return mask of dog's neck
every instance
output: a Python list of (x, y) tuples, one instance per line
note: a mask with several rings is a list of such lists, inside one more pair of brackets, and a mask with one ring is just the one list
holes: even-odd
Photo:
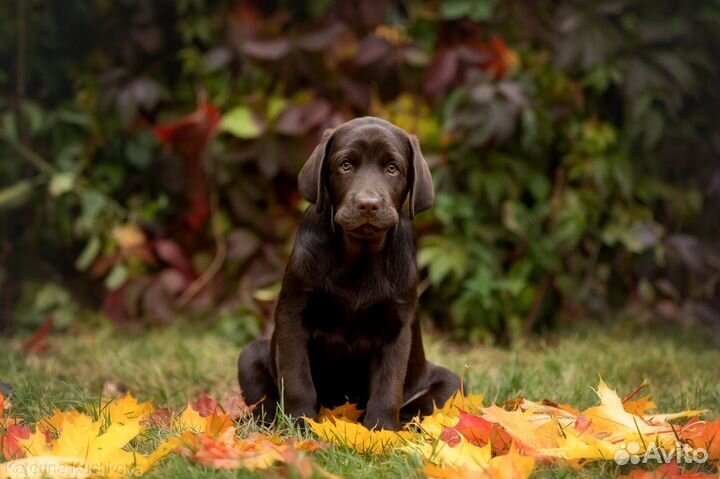
[(385, 249), (388, 236), (388, 231), (369, 239), (353, 237), (344, 232), (338, 225), (335, 224), (337, 233), (342, 236), (342, 242), (346, 260), (353, 262), (368, 256), (375, 257), (381, 254)]

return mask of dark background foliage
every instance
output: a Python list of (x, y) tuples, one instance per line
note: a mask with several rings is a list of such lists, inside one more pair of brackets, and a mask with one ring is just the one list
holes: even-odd
[(720, 257), (715, 207), (720, 199), (720, 66), (716, 58), (720, 37), (720, 1), (624, 0), (442, 0), (312, 0), (307, 2), (234, 0), (12, 0), (0, 4), (0, 316), (5, 328), (33, 328), (51, 319), (57, 329), (99, 319), (88, 311), (102, 309), (112, 322), (130, 325), (164, 325), (182, 321), (202, 322), (242, 341), (259, 332), (270, 315), (294, 229), (305, 205), (296, 192), (295, 176), (324, 129), (359, 115), (379, 115), (418, 135), (434, 173), (438, 195), (435, 210), (419, 217), (422, 314), (459, 339), (505, 341), (570, 322), (625, 316), (639, 322), (720, 323)]

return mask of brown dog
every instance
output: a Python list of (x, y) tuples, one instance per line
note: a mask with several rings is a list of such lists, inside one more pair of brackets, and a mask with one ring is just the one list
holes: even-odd
[(362, 424), (396, 430), (415, 415), (432, 413), (434, 403), (440, 406), (460, 387), (459, 378), (445, 369), (429, 363), (425, 358), (419, 322), (416, 317), (417, 285), (416, 245), (412, 221), (414, 214), (431, 208), (434, 200), (434, 190), (428, 166), (420, 150), (417, 138), (386, 121), (371, 116), (352, 120), (326, 133), (298, 175), (299, 192), (311, 203), (300, 225), (284, 278), (275, 317), (275, 329), (271, 340), (256, 340), (244, 349), (239, 360), (239, 382), (247, 404), (260, 403), (266, 420), (273, 420), (278, 402), (283, 401), (285, 413), (295, 417), (316, 418), (320, 406), (332, 407), (350, 401), (367, 410)]

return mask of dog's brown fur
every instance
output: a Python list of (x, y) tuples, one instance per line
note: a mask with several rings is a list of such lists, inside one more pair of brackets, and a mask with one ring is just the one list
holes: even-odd
[(377, 426), (395, 430), (416, 414), (431, 414), (434, 404), (441, 406), (460, 386), (459, 378), (445, 369), (429, 363), (425, 358), (419, 322), (416, 317), (417, 287), (416, 245), (412, 221), (415, 214), (430, 208), (434, 200), (434, 191), (429, 169), (415, 137), (386, 121), (371, 116), (350, 121), (333, 130), (327, 131), (299, 174), (299, 191), (312, 204), (307, 210), (297, 233), (291, 257), (285, 273), (275, 318), (275, 329), (271, 340), (257, 340), (244, 349), (239, 360), (239, 382), (247, 403), (260, 403), (267, 420), (273, 420), (282, 389), (285, 413), (297, 417), (316, 417), (320, 406), (333, 407), (351, 400), (366, 410), (363, 422), (368, 427)]

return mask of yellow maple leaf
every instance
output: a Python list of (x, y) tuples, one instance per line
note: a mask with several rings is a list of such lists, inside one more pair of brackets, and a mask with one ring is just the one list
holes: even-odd
[(619, 443), (614, 444), (601, 438), (597, 438), (587, 434), (581, 435), (572, 428), (565, 428), (561, 436), (557, 438), (558, 444), (556, 448), (539, 448), (535, 452), (538, 457), (548, 457), (561, 458), (568, 461), (573, 465), (579, 466), (581, 462), (585, 463), (589, 461), (602, 460), (611, 460), (616, 452), (620, 447)]
[(439, 412), (448, 416), (459, 417), (460, 410), (467, 412), (467, 413), (478, 414), (482, 412), (484, 396), (482, 395), (469, 395), (465, 396), (461, 391), (458, 391), (449, 399), (445, 403), (442, 408), (435, 408), (433, 415)]
[(81, 425), (90, 425), (94, 422), (91, 417), (87, 415), (74, 410), (68, 411), (62, 411), (56, 410), (51, 417), (45, 418), (38, 422), (36, 427), (39, 431), (46, 432), (56, 433), (60, 431), (66, 423), (80, 426)]
[[(70, 464), (70, 470), (82, 475), (87, 471), (94, 477), (123, 478), (143, 473), (176, 448), (178, 444), (176, 439), (170, 439), (158, 445), (154, 452), (147, 456), (126, 449), (129, 443), (139, 435), (143, 428), (140, 423), (152, 410), (152, 406), (147, 404), (141, 405), (131, 398), (119, 402), (115, 407), (107, 410), (107, 414), (97, 420), (78, 412), (56, 412), (49, 418), (38, 423), (35, 433), (27, 439), (19, 440), (27, 455), (35, 460), (26, 463), (41, 470), (44, 465), (63, 464)], [(48, 439), (45, 433), (50, 431), (58, 437)], [(18, 463), (17, 467), (22, 469), (24, 463)]]
[(103, 408), (103, 413), (108, 418), (109, 422), (114, 424), (121, 423), (129, 419), (137, 419), (141, 420), (149, 418), (153, 414), (154, 408), (150, 402), (141, 403), (131, 395), (128, 394), (121, 398), (117, 398), (105, 404)]
[(438, 439), (444, 430), (449, 427), (454, 427), (459, 421), (459, 415), (449, 415), (438, 409), (433, 415), (424, 417), (422, 420), (416, 423), (423, 432), (435, 439)]
[(204, 433), (207, 427), (207, 419), (201, 416), (199, 412), (192, 408), (189, 403), (180, 416), (176, 418), (175, 423), (176, 428), (183, 430), (191, 430), (198, 433)]
[(527, 479), (531, 474), (535, 467), (535, 459), (532, 457), (521, 455), (518, 451), (516, 447), (512, 444), (508, 453), (503, 455), (497, 456), (491, 459), (488, 470), (489, 474), (492, 479)]
[(531, 410), (523, 411), (519, 409), (514, 411), (507, 411), (494, 405), (483, 409), (483, 416), (486, 420), (498, 424), (514, 439), (515, 443), (521, 447), (524, 452), (530, 454), (538, 449), (553, 448), (557, 446), (558, 429), (556, 420), (549, 419), (545, 420), (544, 416), (540, 417)]
[(479, 447), (467, 441), (465, 438), (461, 437), (460, 443), (453, 447), (446, 444), (436, 455), (437, 459), (440, 463), (460, 467), (478, 470), (482, 470), (486, 469), (491, 460), (492, 452), (491, 444), (489, 443), (482, 447)]
[(360, 424), (340, 419), (332, 419), (319, 422), (307, 419), (307, 422), (318, 436), (331, 443), (351, 448), (361, 453), (384, 453), (404, 444), (418, 435), (405, 431), (397, 432), (382, 430), (369, 430)]
[(23, 447), (26, 456), (45, 456), (51, 452), (51, 448), (47, 441), (46, 435), (38, 429), (35, 433), (31, 434), (29, 438), (23, 441), (21, 445)]
[(623, 404), (625, 410), (629, 413), (640, 416), (647, 414), (648, 411), (652, 410), (657, 409), (657, 405), (652, 401), (650, 395), (634, 400), (625, 401)]
[(82, 459), (78, 458), (52, 457), (31, 457), (15, 460), (0, 464), (0, 479), (42, 479), (48, 477), (55, 479), (84, 479), (92, 476), (92, 472), (84, 467)]
[(430, 463), (426, 463), (422, 471), (427, 475), (429, 479), (489, 479), (489, 474), (485, 471), (478, 471), (465, 468), (442, 467)]
[(320, 411), (318, 419), (320, 421), (332, 418), (338, 418), (350, 421), (358, 421), (363, 412), (363, 410), (358, 409), (356, 404), (353, 404), (349, 402), (331, 409), (323, 407)]

